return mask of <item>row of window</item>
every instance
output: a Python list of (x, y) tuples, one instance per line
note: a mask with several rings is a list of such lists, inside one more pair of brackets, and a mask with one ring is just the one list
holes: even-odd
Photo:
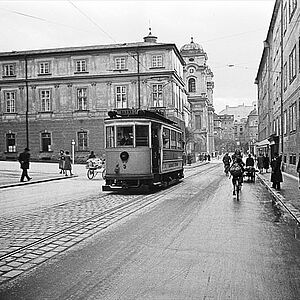
[[(52, 112), (52, 101), (53, 103), (52, 90), (50, 89), (40, 89), (39, 92), (40, 112)], [(128, 108), (128, 86), (115, 86), (115, 108)], [(76, 109), (81, 111), (88, 110), (88, 88), (77, 88), (76, 93)], [(164, 107), (163, 92), (163, 84), (152, 84), (152, 106), (157, 107)], [(16, 113), (16, 91), (4, 91), (5, 113)]]
[(287, 5), (287, 1), (285, 4), (283, 10), (283, 32), (285, 33), (287, 29), (288, 22), (288, 18), (290, 23), (291, 21), (291, 20), (295, 13), (297, 6), (297, 0), (288, 0), (288, 8)]
[[(40, 135), (40, 151), (43, 152), (52, 152), (52, 133), (48, 132), (41, 132)], [(86, 131), (79, 131), (81, 132), (77, 132), (77, 151), (87, 151), (89, 150), (88, 139), (88, 132)], [(9, 153), (16, 153), (16, 152), (21, 149), (17, 149), (17, 135), (14, 133), (7, 133), (6, 136), (6, 152)]]
[[(292, 133), (296, 131), (297, 129), (297, 118), (299, 121), (299, 127), (300, 125), (300, 117), (298, 119), (297, 114), (297, 104), (295, 101), (288, 109), (284, 110), (283, 119), (283, 132), (285, 135), (289, 132)], [(279, 116), (274, 120), (273, 121), (273, 129), (275, 134), (280, 135), (281, 133), (281, 121)], [(299, 105), (299, 111), (298, 115), (300, 116), (300, 104)]]
[[(125, 146), (136, 147), (145, 146), (150, 147), (149, 132), (149, 125), (136, 125), (126, 125), (106, 126), (106, 147), (109, 148), (121, 147)], [(182, 149), (182, 134), (173, 130), (164, 127), (162, 135), (163, 149)], [(158, 137), (152, 136), (152, 147), (156, 145), (158, 146), (159, 140), (154, 140), (155, 138), (158, 139)]]
[[(88, 59), (79, 59), (74, 61), (74, 73), (85, 73), (89, 72), (88, 63)], [(38, 63), (38, 75), (51, 75), (52, 71), (52, 66), (51, 61), (44, 61)], [(2, 65), (3, 77), (16, 77), (16, 63), (7, 63)], [(114, 57), (114, 66), (115, 70), (127, 70), (127, 57)], [(163, 61), (163, 55), (152, 55), (151, 60), (151, 68), (159, 68), (164, 66)]]

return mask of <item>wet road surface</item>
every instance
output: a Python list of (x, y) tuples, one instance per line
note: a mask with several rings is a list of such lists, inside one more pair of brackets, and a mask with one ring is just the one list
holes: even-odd
[(206, 172), (188, 178), (182, 183), (170, 189), (160, 200), (127, 218), (123, 219), (82, 243), (77, 244), (64, 253), (41, 265), (26, 275), (5, 285), (0, 292), (0, 299), (300, 299), (300, 242), (295, 233), (295, 228), (290, 225), (288, 218), (278, 220), (272, 207), (271, 198), (264, 187), (258, 184), (244, 183), (240, 202), (233, 198), (230, 181), (221, 173), (221, 167), (210, 166)]

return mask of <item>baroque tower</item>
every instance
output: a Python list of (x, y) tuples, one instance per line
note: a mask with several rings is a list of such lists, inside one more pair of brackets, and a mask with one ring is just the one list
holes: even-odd
[(194, 42), (192, 37), (191, 42), (185, 45), (181, 48), (180, 52), (185, 61), (184, 76), (184, 81), (185, 79), (188, 95), (188, 100), (191, 104), (192, 118), (192, 123), (191, 125), (193, 137), (193, 151), (196, 158), (201, 153), (207, 153), (211, 154), (215, 152), (214, 141), (213, 118), (214, 111), (213, 104), (213, 91), (214, 85), (213, 78), (213, 74), (207, 63), (208, 58), (201, 45)]

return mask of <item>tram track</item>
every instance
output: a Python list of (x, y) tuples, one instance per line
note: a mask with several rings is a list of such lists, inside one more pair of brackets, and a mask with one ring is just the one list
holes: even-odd
[[(43, 261), (47, 259), (47, 254), (52, 253), (58, 254), (70, 248), (76, 244), (86, 239), (115, 224), (121, 220), (142, 210), (163, 199), (163, 197), (181, 187), (183, 188), (189, 183), (184, 180), (177, 184), (150, 194), (145, 195), (141, 194), (135, 195), (128, 201), (101, 212), (96, 213), (80, 221), (71, 220), (70, 225), (47, 236), (36, 240), (0, 256), (0, 261), (9, 263), (13, 257), (17, 262), (19, 258), (25, 258), (30, 256), (30, 254), (39, 253), (46, 258)], [(209, 173), (215, 170), (219, 165), (210, 165), (208, 168), (197, 170), (185, 176), (185, 179), (200, 175), (205, 172)], [(109, 197), (119, 197), (115, 194), (111, 193), (97, 198), (101, 200), (109, 199)], [(31, 263), (29, 258), (23, 261), (26, 264)], [(63, 251), (55, 252), (56, 247)], [(5, 276), (5, 273), (1, 275)]]

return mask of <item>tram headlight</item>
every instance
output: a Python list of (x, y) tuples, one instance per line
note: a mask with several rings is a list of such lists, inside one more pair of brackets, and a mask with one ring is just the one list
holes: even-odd
[(124, 151), (122, 153), (121, 151), (120, 158), (122, 161), (123, 162), (127, 162), (129, 158), (129, 156), (128, 152)]

